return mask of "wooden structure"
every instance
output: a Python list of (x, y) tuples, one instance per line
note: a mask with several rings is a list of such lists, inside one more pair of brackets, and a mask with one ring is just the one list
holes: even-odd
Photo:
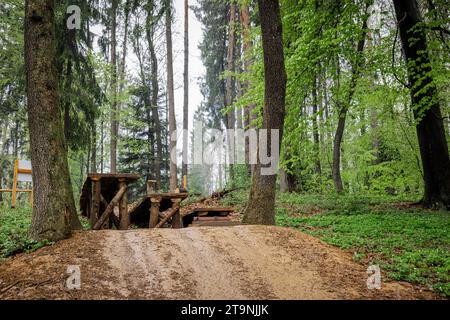
[[(89, 174), (83, 186), (80, 202), (80, 207), (83, 215), (89, 219), (94, 230), (111, 228), (114, 224), (117, 229), (124, 230), (128, 229), (130, 222), (130, 218), (128, 208), (128, 199), (127, 192), (129, 184), (137, 180), (141, 177), (136, 174), (103, 174), (94, 173)], [(119, 216), (114, 215), (114, 207), (119, 206)]]
[(228, 207), (198, 207), (200, 208), (195, 208), (185, 215), (183, 217), (183, 224), (186, 226), (229, 226), (241, 224), (238, 222), (234, 222), (231, 220), (230, 213), (235, 212), (234, 208)]
[(10, 192), (12, 196), (11, 197), (11, 207), (15, 209), (17, 197), (17, 193), (21, 192), (29, 194), (29, 201), (30, 205), (33, 205), (33, 189), (18, 189), (18, 182), (32, 182), (32, 171), (31, 162), (26, 160), (21, 160), (17, 159), (14, 161), (13, 182), (12, 189), (0, 189), (0, 192)]
[(149, 187), (148, 188), (149, 193), (138, 202), (130, 211), (130, 219), (132, 223), (140, 227), (149, 228), (161, 228), (167, 223), (173, 228), (183, 228), (183, 222), (180, 213), (180, 205), (181, 201), (188, 197), (188, 193), (154, 193), (153, 188)]

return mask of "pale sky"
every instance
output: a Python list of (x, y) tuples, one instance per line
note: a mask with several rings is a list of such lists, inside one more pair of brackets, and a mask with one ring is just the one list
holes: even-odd
[[(203, 76), (205, 71), (201, 58), (201, 54), (198, 47), (202, 39), (202, 31), (201, 24), (196, 18), (193, 11), (189, 9), (189, 80), (189, 130), (192, 130), (193, 117), (194, 113), (199, 106), (203, 98), (200, 89), (199, 82), (199, 78)], [(175, 92), (175, 104), (177, 120), (177, 125), (178, 129), (182, 129), (183, 93), (184, 48), (184, 0), (174, 0), (173, 4), (175, 9), (174, 16), (173, 34), (174, 54), (174, 70), (175, 88), (177, 88)], [(197, 5), (197, 0), (189, 0), (189, 6)]]

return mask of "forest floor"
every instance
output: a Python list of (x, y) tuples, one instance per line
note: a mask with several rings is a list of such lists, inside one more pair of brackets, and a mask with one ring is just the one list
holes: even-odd
[[(127, 231), (84, 231), (75, 233), (71, 238), (54, 244), (33, 242), (26, 236), (31, 219), (31, 209), (26, 207), (11, 210), (6, 206), (0, 206), (0, 299), (154, 299), (230, 299), (438, 299), (450, 297), (450, 219), (448, 212), (428, 210), (418, 207), (409, 199), (368, 196), (351, 196), (278, 194), (276, 206), (277, 227), (257, 226), (215, 227), (195, 227), (178, 230), (162, 229), (158, 230), (134, 229)], [(231, 193), (221, 200), (209, 199), (200, 206), (220, 205), (233, 206), (237, 209), (232, 218), (239, 221), (249, 194), (243, 190)], [(382, 290), (367, 290), (367, 268), (371, 265), (379, 265), (382, 275)], [(67, 267), (79, 265), (81, 273), (81, 290), (70, 290), (66, 287)], [(182, 212), (188, 211), (199, 204), (194, 196), (186, 200)], [(82, 219), (85, 230), (91, 229), (86, 220)]]
[[(366, 282), (368, 275), (364, 266), (353, 261), (350, 254), (309, 235), (289, 228), (262, 226), (237, 226), (233, 227), (202, 227), (178, 229), (146, 229), (123, 231), (83, 231), (75, 233), (71, 238), (39, 249), (33, 253), (15, 255), (0, 264), (0, 299), (434, 299), (439, 297), (426, 289), (403, 282), (383, 282), (380, 290), (367, 288)], [(81, 288), (69, 290), (66, 286), (67, 268), (72, 265), (78, 265), (81, 273)]]

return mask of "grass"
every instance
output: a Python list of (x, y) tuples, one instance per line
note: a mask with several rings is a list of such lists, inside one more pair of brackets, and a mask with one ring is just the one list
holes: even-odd
[(389, 199), (385, 197), (375, 197), (359, 198), (344, 196), (337, 200), (335, 196), (326, 197), (322, 196), (283, 195), (278, 197), (277, 216), (277, 225), (292, 227), (319, 238), (328, 243), (352, 252), (354, 260), (365, 265), (378, 264), (386, 276), (391, 279), (404, 281), (427, 286), (445, 297), (450, 297), (450, 216), (449, 212), (425, 210), (406, 205), (395, 205), (391, 202), (400, 199)]
[(26, 235), (31, 221), (31, 208), (27, 206), (13, 209), (6, 205), (0, 205), (0, 260), (17, 253), (26, 252), (30, 252), (49, 244), (47, 241), (37, 242), (31, 239)]
[[(278, 194), (276, 202), (276, 220), (278, 225), (295, 228), (352, 253), (355, 261), (367, 266), (371, 264), (379, 265), (384, 275), (389, 279), (403, 281), (427, 286), (445, 297), (450, 297), (450, 212), (434, 211), (421, 209), (410, 205), (415, 199), (404, 197), (393, 197), (370, 195), (316, 195)], [(242, 213), (247, 197), (247, 192), (238, 192), (223, 200), (222, 204), (235, 205)]]
[[(37, 242), (29, 238), (27, 234), (31, 221), (31, 214), (32, 210), (30, 206), (18, 207), (14, 209), (10, 208), (9, 205), (4, 204), (0, 206), (0, 261), (12, 255), (24, 252), (32, 252), (46, 245), (53, 244), (49, 241), (45, 241)], [(84, 230), (90, 229), (89, 221), (84, 216), (79, 218)]]
[[(326, 242), (353, 253), (354, 260), (365, 265), (378, 264), (388, 278), (427, 286), (446, 297), (450, 297), (450, 213), (442, 211), (435, 211), (419, 209), (402, 202), (407, 202), (408, 198), (394, 198), (378, 196), (357, 196), (278, 194), (276, 208), (277, 225), (295, 228), (319, 238)], [(27, 231), (31, 221), (31, 207), (11, 209), (6, 206), (0, 206), (0, 260), (19, 252), (29, 252), (48, 244), (44, 242), (37, 243), (27, 237)], [(239, 191), (231, 194), (221, 201), (222, 205), (234, 206), (243, 211), (249, 192)], [(86, 219), (82, 219), (83, 227), (90, 228)]]

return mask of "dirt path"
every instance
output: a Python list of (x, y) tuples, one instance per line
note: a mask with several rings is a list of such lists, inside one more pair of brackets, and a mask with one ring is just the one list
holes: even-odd
[[(26, 298), (43, 299), (432, 299), (437, 297), (430, 292), (404, 283), (393, 282), (383, 283), (381, 290), (368, 290), (366, 284), (367, 277), (366, 268), (352, 261), (350, 255), (306, 234), (285, 228), (258, 226), (184, 228), (179, 230), (162, 229), (144, 230), (83, 232), (75, 234), (72, 238), (29, 254), (20, 255), (0, 264), (0, 299), (21, 299)], [(67, 277), (66, 270), (68, 265), (79, 265), (81, 272), (81, 290), (68, 290), (65, 285)]]

